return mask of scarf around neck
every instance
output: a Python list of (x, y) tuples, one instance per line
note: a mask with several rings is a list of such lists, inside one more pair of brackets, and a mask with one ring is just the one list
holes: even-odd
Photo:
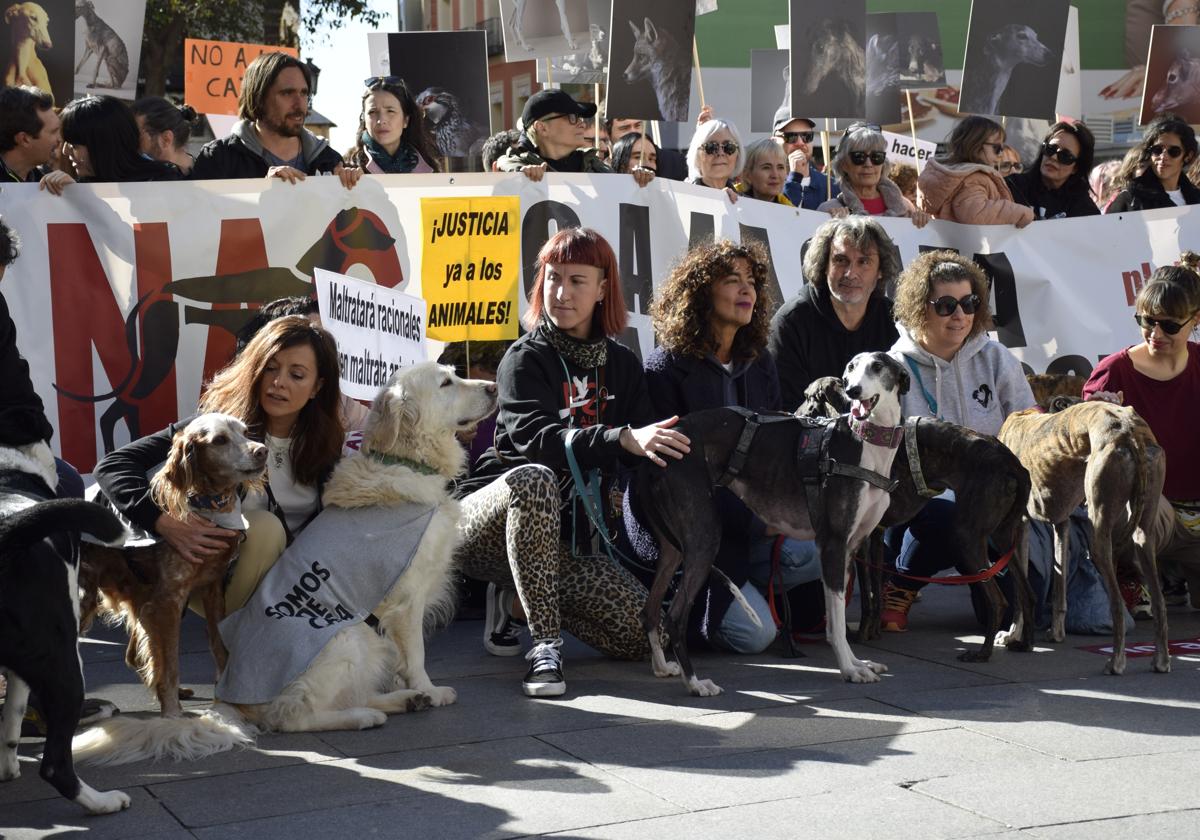
[(395, 154), (391, 155), (364, 130), (360, 138), (364, 147), (374, 162), (385, 172), (389, 174), (405, 174), (411, 172), (417, 167), (419, 159), (417, 151), (411, 146), (402, 140), (398, 146)]
[(574, 338), (558, 328), (547, 318), (543, 318), (539, 330), (546, 339), (565, 359), (581, 368), (593, 368), (606, 366), (607, 361), (607, 341), (605, 337), (584, 341)]

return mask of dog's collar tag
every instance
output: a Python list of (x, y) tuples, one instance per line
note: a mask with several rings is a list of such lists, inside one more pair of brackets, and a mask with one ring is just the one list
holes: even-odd
[(404, 457), (375, 452), (371, 451), (369, 452), (363, 451), (366, 456), (386, 466), (392, 466), (397, 465), (404, 466), (416, 472), (429, 476), (439, 475), (438, 471), (427, 465)]
[(898, 448), (903, 439), (904, 428), (902, 425), (893, 427), (874, 424), (866, 420), (860, 420), (851, 415), (849, 421), (850, 428), (855, 438), (862, 442), (893, 449)]

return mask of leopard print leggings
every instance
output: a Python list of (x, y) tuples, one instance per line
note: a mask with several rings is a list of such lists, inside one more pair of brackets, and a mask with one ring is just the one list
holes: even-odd
[(525, 465), (513, 469), (461, 500), (460, 536), (464, 539), (456, 555), (466, 575), (501, 585), (514, 586), (526, 614), (532, 637), (536, 640), (558, 638), (562, 628), (610, 657), (633, 660), (646, 659), (650, 649), (640, 621), (648, 590), (631, 574), (605, 557), (576, 557), (560, 537), (560, 494), (555, 472), (541, 465)]

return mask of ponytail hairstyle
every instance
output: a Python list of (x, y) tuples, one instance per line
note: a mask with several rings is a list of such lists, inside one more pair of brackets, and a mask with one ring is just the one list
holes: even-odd
[(173, 133), (173, 145), (176, 150), (182, 150), (186, 145), (194, 129), (198, 126), (199, 120), (198, 113), (189, 105), (177, 105), (164, 97), (148, 96), (137, 100), (131, 106), (134, 115), (142, 117), (145, 131), (154, 138), (169, 130)]

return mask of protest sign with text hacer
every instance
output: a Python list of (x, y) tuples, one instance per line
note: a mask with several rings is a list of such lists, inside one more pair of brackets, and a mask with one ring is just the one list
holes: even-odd
[(185, 101), (199, 113), (235, 116), (238, 112), (238, 98), (246, 69), (252, 61), (264, 52), (282, 52), (298, 58), (298, 50), (288, 47), (215, 41), (187, 38), (184, 46), (185, 66)]

